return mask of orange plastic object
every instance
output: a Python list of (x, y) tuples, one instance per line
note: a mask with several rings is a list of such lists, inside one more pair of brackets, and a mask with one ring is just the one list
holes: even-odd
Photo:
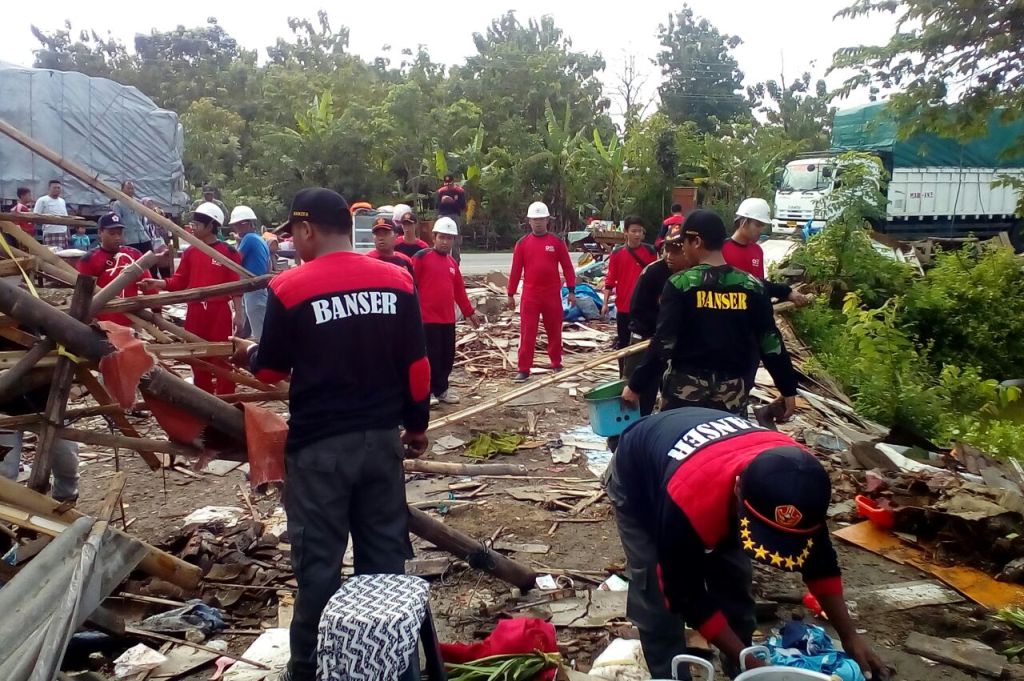
[(993, 610), (1024, 605), (1024, 586), (1001, 582), (976, 569), (968, 567), (945, 567), (932, 564), (922, 549), (906, 543), (894, 534), (879, 528), (872, 522), (866, 521), (839, 530), (833, 533), (838, 538), (898, 563), (912, 566), (932, 575), (977, 603)]
[(288, 431), (288, 425), (284, 418), (266, 409), (248, 403), (243, 405), (246, 441), (250, 469), (249, 476), (250, 484), (253, 489), (259, 490), (271, 483), (283, 483), (285, 468), (284, 458), (285, 454), (285, 443)]
[(856, 495), (855, 500), (859, 515), (869, 520), (883, 530), (891, 530), (895, 525), (895, 516), (891, 509), (879, 507), (877, 503), (871, 498), (861, 495)]
[(109, 342), (115, 347), (116, 351), (101, 358), (99, 368), (105, 388), (117, 401), (122, 408), (130, 408), (134, 403), (138, 384), (143, 375), (152, 369), (156, 360), (147, 352), (145, 343), (136, 337), (132, 329), (109, 321), (99, 321), (98, 324), (107, 334)]
[(816, 597), (808, 591), (803, 597), (802, 602), (805, 607), (817, 617), (822, 617), (825, 615), (824, 611)]

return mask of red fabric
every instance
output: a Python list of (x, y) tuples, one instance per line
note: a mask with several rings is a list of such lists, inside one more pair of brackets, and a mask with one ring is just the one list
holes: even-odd
[(286, 308), (292, 308), (306, 300), (323, 295), (374, 289), (392, 289), (408, 293), (414, 290), (411, 274), (381, 261), (377, 262), (353, 251), (332, 253), (321, 256), (298, 267), (286, 271), (272, 279), (270, 286), (276, 296)]
[(723, 257), (729, 265), (748, 273), (760, 280), (765, 280), (764, 259), (763, 250), (758, 243), (741, 244), (730, 238), (726, 240), (723, 249)]
[[(548, 653), (558, 652), (556, 632), (554, 626), (538, 618), (517, 618), (499, 620), (490, 635), (483, 641), (471, 644), (456, 643), (452, 644), (440, 643), (443, 661), (450, 663), (465, 663), (497, 655), (526, 654), (538, 651)], [(553, 669), (544, 673), (540, 678), (549, 680), (554, 678), (557, 670)]]
[(171, 441), (196, 447), (203, 448), (202, 435), (206, 425), (196, 417), (174, 405), (144, 393), (143, 396), (146, 406)]
[[(799, 446), (794, 440), (782, 433), (773, 431), (753, 431), (702, 447), (693, 456), (694, 460), (678, 468), (667, 485), (667, 491), (670, 497), (690, 521), (705, 547), (712, 550), (731, 532), (731, 509), (735, 496), (735, 482), (737, 477), (755, 457), (768, 448), (783, 446)], [(714, 458), (715, 466), (701, 466), (698, 457)]]
[[(232, 332), (232, 311), (228, 301), (222, 298), (214, 302), (196, 302), (188, 303), (184, 329), (208, 341), (228, 341)], [(218, 377), (206, 370), (193, 368), (194, 382), (195, 386), (211, 394), (232, 394), (235, 390), (235, 383), (227, 379)], [(207, 358), (208, 362), (230, 370), (230, 365), (222, 358)]]
[(837, 595), (841, 596), (844, 590), (841, 576), (833, 576), (814, 580), (808, 581), (806, 585), (813, 596), (818, 597)]
[(706, 641), (713, 641), (723, 630), (729, 626), (727, 620), (721, 611), (717, 611), (706, 621), (697, 630)]
[(139, 382), (143, 376), (155, 366), (155, 358), (148, 353), (144, 342), (135, 336), (132, 330), (113, 321), (101, 321), (97, 323), (107, 334), (109, 342), (115, 347), (115, 351), (101, 358), (98, 366), (106, 388), (123, 409), (128, 409), (133, 405)]
[(267, 485), (273, 483), (283, 483), (285, 468), (285, 444), (289, 427), (284, 418), (264, 408), (251, 404), (243, 404), (246, 444), (250, 468), (249, 481), (253, 489), (261, 490)]
[(565, 243), (558, 237), (550, 233), (538, 237), (531, 232), (518, 241), (514, 250), (508, 288), (509, 295), (516, 295), (521, 279), (525, 279), (523, 290), (524, 300), (527, 295), (554, 295), (559, 297), (562, 281), (558, 271), (560, 266), (564, 277), (566, 287), (571, 291), (575, 289), (576, 280), (573, 264)]
[(533, 364), (539, 320), (542, 317), (548, 342), (548, 354), (552, 367), (562, 366), (562, 329), (563, 313), (560, 293), (539, 295), (527, 289), (521, 299), (520, 310), (521, 334), (518, 355), (518, 371), (529, 373)]
[(616, 293), (615, 303), (617, 312), (629, 313), (631, 298), (637, 282), (645, 266), (657, 260), (657, 254), (645, 244), (641, 244), (638, 248), (634, 249), (624, 246), (615, 250), (610, 257), (607, 275), (605, 281), (605, 289)]
[[(240, 275), (193, 246), (185, 250), (181, 258), (179, 266), (172, 277), (166, 280), (166, 287), (168, 291), (177, 291), (197, 288), (238, 281)], [(223, 242), (219, 241), (209, 245), (235, 262), (241, 264), (240, 254), (232, 247)], [(223, 296), (218, 298), (208, 299), (207, 302), (228, 301), (230, 296)]]
[[(136, 261), (142, 257), (142, 253), (134, 248), (124, 246), (115, 252), (107, 251), (101, 248), (92, 249), (78, 261), (77, 268), (79, 272), (97, 279), (97, 290), (106, 286)], [(125, 314), (97, 314), (96, 319), (102, 321), (110, 321), (123, 326), (131, 326), (131, 322)], [(138, 296), (139, 292), (136, 284), (132, 283), (117, 295), (121, 298)], [(138, 279), (143, 276), (146, 272), (138, 271)]]
[(413, 362), (409, 367), (409, 386), (411, 397), (414, 402), (425, 400), (429, 396), (430, 386), (430, 369), (428, 357), (424, 356)]
[[(33, 222), (19, 221), (16, 223), (21, 229), (31, 236), (35, 237), (35, 226)], [(29, 206), (22, 204), (19, 200), (12, 209), (12, 213), (31, 213), (33, 209)]]
[(423, 324), (452, 324), (456, 323), (455, 304), (457, 304), (466, 318), (474, 313), (474, 309), (467, 295), (463, 278), (459, 266), (450, 255), (443, 255), (432, 248), (418, 253), (412, 258), (415, 282), (419, 299)]

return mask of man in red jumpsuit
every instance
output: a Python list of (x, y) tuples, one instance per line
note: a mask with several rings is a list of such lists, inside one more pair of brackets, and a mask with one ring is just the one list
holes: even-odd
[(442, 402), (449, 404), (457, 404), (462, 400), (449, 387), (449, 378), (455, 361), (456, 327), (455, 305), (459, 307), (466, 319), (476, 328), (479, 324), (479, 318), (468, 297), (461, 271), (451, 255), (458, 233), (458, 226), (452, 218), (440, 217), (433, 226), (434, 247), (422, 250), (413, 257), (414, 278), (418, 294), (430, 368), (432, 405)]
[[(233, 298), (223, 296), (200, 301), (188, 303), (184, 328), (208, 341), (228, 341), (233, 334), (241, 337), (245, 318), (240, 295)], [(183, 252), (179, 266), (172, 277), (164, 280), (144, 279), (139, 284), (149, 291), (177, 291), (239, 281), (239, 275), (193, 246)], [(235, 249), (216, 238), (224, 219), (223, 211), (215, 204), (206, 201), (195, 209), (190, 227), (192, 232), (205, 243), (241, 265), (241, 257)], [(207, 392), (220, 395), (234, 393), (235, 383), (199, 368), (193, 368), (194, 384)], [(230, 370), (229, 364), (219, 358), (207, 361)], [(234, 306), (234, 325), (232, 321), (232, 302)]]
[[(91, 250), (78, 261), (77, 268), (79, 272), (97, 279), (97, 290), (106, 286), (142, 256), (141, 252), (134, 248), (122, 245), (124, 228), (118, 215), (114, 213), (109, 213), (100, 217), (98, 224), (99, 246)], [(124, 314), (108, 313), (95, 316), (99, 320), (111, 321), (124, 326), (131, 326), (131, 322)], [(119, 297), (132, 297), (138, 295), (137, 285), (133, 282), (119, 293)]]
[(514, 251), (508, 290), (508, 309), (515, 312), (515, 298), (521, 278), (524, 282), (520, 308), (521, 334), (518, 355), (518, 371), (514, 382), (525, 382), (529, 377), (533, 363), (539, 320), (542, 316), (548, 341), (548, 352), (553, 370), (560, 371), (562, 367), (561, 329), (563, 317), (561, 298), (561, 278), (558, 270), (560, 265), (568, 292), (569, 307), (575, 305), (575, 271), (566, 246), (561, 239), (548, 232), (550, 214), (546, 205), (540, 201), (530, 205), (527, 217), (532, 232), (519, 240)]

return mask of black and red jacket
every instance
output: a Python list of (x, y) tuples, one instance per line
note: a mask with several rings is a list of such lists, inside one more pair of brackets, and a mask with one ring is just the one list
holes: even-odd
[(413, 271), (412, 259), (403, 253), (395, 251), (390, 255), (385, 256), (375, 249), (366, 253), (368, 257), (390, 263), (400, 267), (406, 270), (412, 275)]
[(429, 244), (422, 240), (418, 239), (413, 243), (409, 243), (404, 240), (404, 238), (401, 238), (396, 241), (394, 248), (396, 252), (411, 258), (424, 249), (430, 248)]
[[(442, 185), (437, 192), (437, 203), (439, 215), (452, 217), (460, 214), (466, 209), (467, 203), (464, 187), (454, 184)], [(442, 201), (445, 196), (451, 197), (453, 200), (450, 204)]]
[(463, 278), (458, 265), (450, 255), (442, 254), (435, 249), (431, 248), (420, 251), (413, 258), (414, 278), (418, 291), (423, 324), (456, 324), (455, 305), (457, 304), (465, 317), (470, 317), (475, 311), (467, 295)]
[[(777, 446), (800, 446), (783, 433), (758, 427), (744, 419), (721, 411), (699, 408), (684, 408), (663, 412), (640, 420), (622, 434), (613, 462), (607, 491), (622, 511), (649, 527), (656, 544), (663, 592), (671, 609), (682, 614), (687, 622), (710, 641), (728, 624), (713, 595), (706, 588), (707, 568), (704, 558), (707, 551), (736, 545), (738, 538), (735, 485), (737, 477), (759, 453)], [(823, 525), (801, 572), (810, 592), (818, 596), (843, 593), (837, 558), (827, 528)]]
[(329, 437), (352, 432), (395, 428), (402, 424), (409, 432), (424, 433), (429, 419), (429, 371), (419, 305), (410, 275), (399, 267), (352, 252), (335, 252), (315, 259), (279, 275), (271, 281), (263, 332), (258, 346), (249, 358), (258, 379), (273, 383), (291, 376), (289, 431), (287, 445), (289, 451)]
[[(77, 268), (79, 272), (97, 279), (97, 290), (104, 287), (112, 281), (127, 268), (142, 257), (142, 253), (136, 249), (123, 245), (118, 251), (112, 252), (98, 247), (91, 250), (78, 261)], [(131, 322), (125, 314), (113, 313), (95, 315), (98, 320), (111, 321), (124, 326), (131, 326)], [(117, 297), (133, 297), (138, 295), (137, 283), (131, 283), (119, 293)]]
[(632, 249), (627, 245), (618, 246), (610, 256), (607, 274), (605, 280), (605, 290), (616, 293), (615, 303), (617, 312), (629, 314), (631, 310), (631, 299), (638, 280), (644, 268), (658, 258), (657, 251), (650, 244), (642, 243), (636, 249)]

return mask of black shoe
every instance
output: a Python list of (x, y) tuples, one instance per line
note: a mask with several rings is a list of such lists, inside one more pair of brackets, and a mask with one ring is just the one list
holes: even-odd
[(514, 378), (512, 382), (522, 383), (528, 380), (531, 375), (527, 372), (518, 372)]
[(553, 366), (552, 368), (552, 372), (554, 373), (558, 373), (564, 370), (564, 366), (560, 365), (558, 366)]

